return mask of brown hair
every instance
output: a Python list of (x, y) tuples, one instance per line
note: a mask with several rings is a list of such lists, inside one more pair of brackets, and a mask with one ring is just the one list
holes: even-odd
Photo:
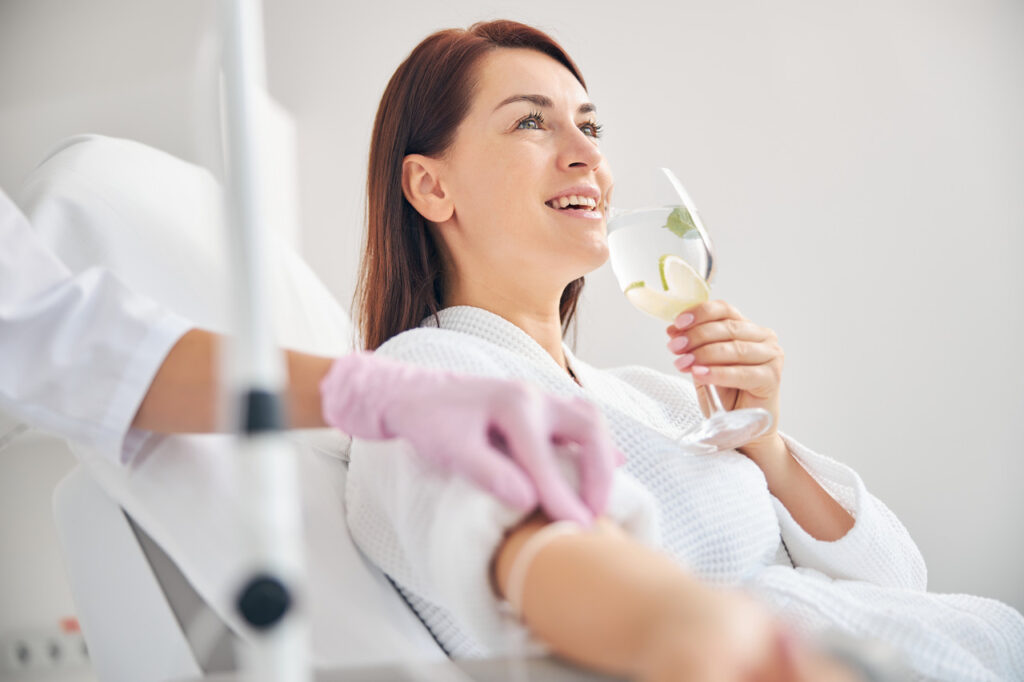
[[(416, 47), (394, 73), (379, 103), (371, 140), (367, 185), (367, 230), (354, 302), (364, 348), (373, 350), (398, 333), (418, 326), (424, 318), (436, 314), (442, 304), (444, 291), (443, 260), (425, 219), (406, 201), (402, 188), (402, 164), (407, 154), (442, 155), (450, 146), (457, 128), (467, 114), (474, 86), (475, 66), (486, 53), (497, 48), (526, 48), (548, 55), (568, 68), (585, 90), (586, 84), (574, 62), (552, 38), (535, 28), (509, 20), (476, 23), (467, 29), (448, 29), (431, 34)], [(582, 276), (568, 284), (560, 299), (560, 316), (564, 335), (574, 317), (583, 282)]]

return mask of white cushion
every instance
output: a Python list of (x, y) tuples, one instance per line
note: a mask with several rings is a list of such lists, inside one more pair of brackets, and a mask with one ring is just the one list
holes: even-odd
[[(131, 287), (153, 297), (204, 328), (227, 330), (229, 308), (226, 253), (219, 184), (207, 171), (139, 143), (96, 136), (78, 136), (60, 145), (26, 180), (21, 204), (48, 245), (76, 272), (97, 264), (109, 268)], [(172, 558), (199, 594), (230, 624), (236, 624), (232, 597), (250, 567), (251, 548), (240, 538), (238, 510), (247, 491), (240, 488), (230, 436), (193, 436), (151, 438), (128, 466), (114, 465), (106, 458), (77, 447), (76, 453), (103, 488)], [(293, 433), (301, 477), (310, 579), (308, 600), (316, 664), (332, 666), (377, 663), (410, 656), (438, 658), (441, 652), (384, 577), (364, 559), (352, 543), (345, 524), (343, 500), (345, 465), (339, 458), (349, 441), (332, 430)], [(345, 311), (282, 238), (275, 235), (269, 276), (277, 340), (284, 346), (335, 356), (351, 349), (352, 329)]]

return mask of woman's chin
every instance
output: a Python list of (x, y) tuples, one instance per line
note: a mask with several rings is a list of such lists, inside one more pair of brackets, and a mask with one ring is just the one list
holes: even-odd
[(572, 281), (590, 274), (597, 270), (608, 261), (609, 257), (607, 246), (602, 250), (596, 250), (585, 259), (581, 259), (575, 264), (578, 266), (572, 269), (569, 281)]
[(597, 239), (589, 245), (588, 254), (588, 266), (587, 273), (594, 271), (606, 263), (610, 257), (610, 252), (606, 238), (603, 234)]

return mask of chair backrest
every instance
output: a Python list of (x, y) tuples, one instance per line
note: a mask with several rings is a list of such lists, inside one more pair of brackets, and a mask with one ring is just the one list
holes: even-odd
[[(76, 608), (88, 642), (93, 669), (100, 680), (161, 680), (199, 676), (205, 671), (198, 661), (169, 599), (165, 595), (158, 576), (147, 560), (140, 544), (120, 506), (109, 497), (84, 467), (78, 466), (59, 483), (54, 494), (54, 517)], [(117, 637), (116, 646), (112, 646), (111, 637)]]
[[(246, 493), (238, 485), (230, 436), (189, 436), (155, 438), (125, 467), (81, 448), (74, 448), (82, 464), (57, 490), (55, 510), (80, 621), (101, 679), (140, 682), (192, 675), (202, 664), (188, 648), (187, 623), (177, 623), (178, 636), (167, 631), (181, 616), (163, 589), (168, 580), (152, 574), (153, 560), (138, 543), (140, 534), (160, 547), (190, 587), (226, 625), (237, 625), (232, 599), (251, 552), (238, 535), (238, 499)], [(91, 266), (107, 267), (131, 287), (154, 298), (205, 328), (228, 329), (227, 267), (220, 188), (210, 173), (162, 152), (131, 141), (81, 135), (64, 143), (29, 176), (19, 201), (42, 238), (75, 273)], [(345, 453), (349, 442), (340, 433), (326, 431), (293, 433), (301, 478), (310, 580), (308, 602), (315, 664), (332, 667), (369, 664), (413, 658), (442, 659), (443, 653), (384, 576), (359, 553), (348, 533), (344, 516)], [(283, 238), (277, 238), (270, 277), (277, 339), (284, 346), (335, 356), (351, 349), (351, 326), (345, 312)], [(138, 656), (126, 655), (127, 642), (141, 642)]]

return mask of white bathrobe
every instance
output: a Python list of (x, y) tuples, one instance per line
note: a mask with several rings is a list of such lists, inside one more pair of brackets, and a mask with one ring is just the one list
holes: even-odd
[[(898, 648), (920, 679), (957, 681), (1024, 680), (1024, 618), (1008, 605), (981, 597), (927, 593), (925, 562), (908, 533), (891, 511), (868, 491), (855, 471), (784, 436), (793, 455), (855, 519), (854, 527), (837, 542), (818, 541), (805, 532), (770, 492), (760, 468), (735, 450), (708, 455), (684, 454), (673, 441), (703, 418), (691, 382), (639, 366), (599, 370), (565, 352), (577, 385), (531, 337), (507, 320), (476, 307), (451, 307), (424, 322), (423, 327), (397, 335), (378, 349), (380, 355), (427, 367), (522, 380), (554, 394), (584, 396), (602, 409), (616, 442), (628, 460), (615, 477), (608, 514), (637, 538), (667, 552), (688, 570), (713, 584), (746, 587), (805, 635), (832, 627), (857, 636), (879, 638)], [(524, 517), (460, 478), (431, 470), (401, 441), (374, 443), (356, 440), (352, 449), (346, 496), (349, 526), (358, 545), (396, 584), (441, 645), (454, 657), (508, 654), (521, 631), (493, 593), (488, 582), (488, 564), (505, 531)]]

